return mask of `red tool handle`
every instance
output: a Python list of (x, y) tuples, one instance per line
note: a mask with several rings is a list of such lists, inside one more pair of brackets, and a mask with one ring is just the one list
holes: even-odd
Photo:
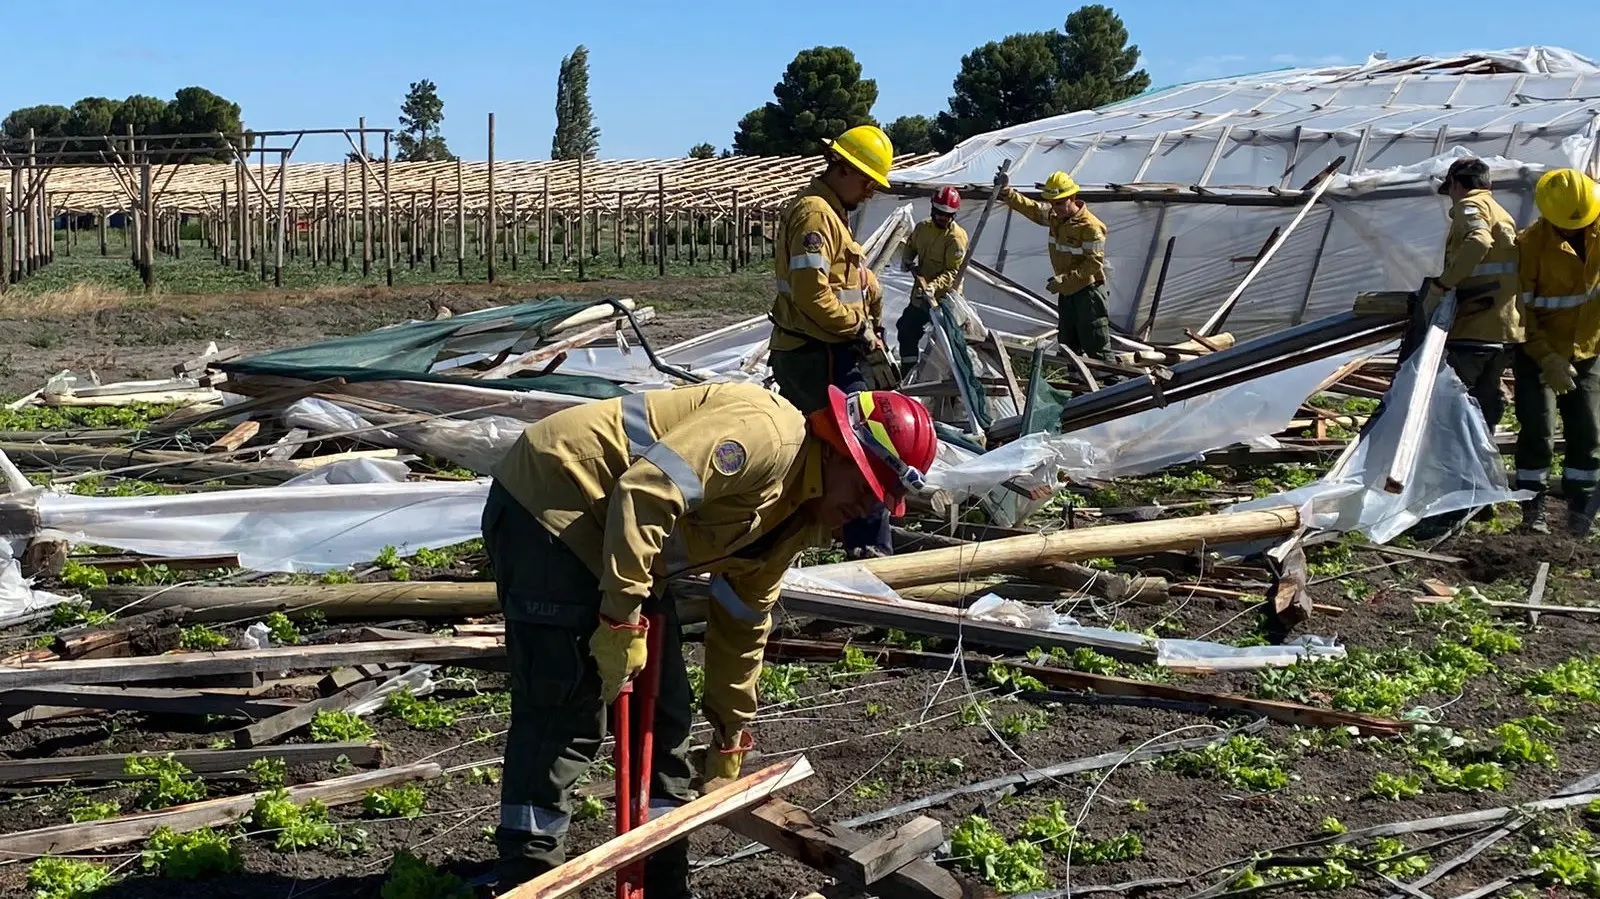
[[(662, 640), (662, 615), (648, 615), (646, 664), (636, 681), (625, 684), (613, 705), (615, 747), (614, 751), (616, 795), (616, 831), (619, 836), (648, 820), (653, 765), (655, 712), (660, 683), (659, 659)], [(637, 862), (618, 871), (616, 891), (618, 899), (643, 899), (643, 862)], [(631, 700), (636, 683), (639, 701), (637, 734), (633, 725)]]

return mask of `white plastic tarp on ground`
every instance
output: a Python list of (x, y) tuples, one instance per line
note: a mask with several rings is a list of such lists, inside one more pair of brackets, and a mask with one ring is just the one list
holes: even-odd
[(1294, 490), (1230, 507), (1229, 512), (1295, 505), (1308, 528), (1362, 534), (1375, 543), (1386, 543), (1425, 518), (1503, 502), (1532, 498), (1529, 492), (1509, 489), (1504, 464), (1478, 407), (1448, 364), (1441, 361), (1413, 470), (1401, 473), (1402, 492), (1390, 493), (1384, 487), (1401, 433), (1407, 401), (1417, 389), (1420, 352), (1399, 368), (1381, 414), (1322, 479)]

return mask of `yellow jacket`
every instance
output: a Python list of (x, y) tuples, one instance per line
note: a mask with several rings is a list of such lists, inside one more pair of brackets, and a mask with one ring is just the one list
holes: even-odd
[(493, 472), (495, 478), (552, 533), (560, 537), (598, 576), (601, 592), (601, 613), (614, 620), (636, 622), (640, 606), (665, 578), (706, 571), (713, 574), (706, 635), (705, 710), (724, 736), (736, 735), (755, 714), (757, 680), (770, 621), (767, 614), (777, 600), (784, 572), (803, 549), (828, 543), (832, 535), (801, 506), (823, 491), (820, 445), (809, 437), (804, 416), (787, 401), (755, 384), (721, 383), (645, 392), (566, 409), (528, 427)]
[(940, 228), (929, 219), (916, 225), (902, 253), (902, 266), (913, 271), (925, 282), (928, 292), (935, 297), (954, 285), (955, 276), (962, 263), (968, 247), (968, 235), (961, 226), (952, 220), (947, 229)]
[[(1504, 343), (1520, 343), (1524, 337), (1518, 301), (1516, 230), (1514, 219), (1494, 200), (1489, 190), (1474, 190), (1452, 205), (1442, 271), (1439, 280), (1446, 289), (1456, 289), (1458, 294), (1458, 312), (1449, 335), (1449, 340), (1469, 340)], [(1431, 298), (1425, 308), (1430, 314), (1440, 298)], [(1489, 299), (1487, 307), (1481, 302)]]
[(1085, 207), (1071, 217), (1055, 216), (1049, 204), (1027, 198), (1013, 188), (1006, 187), (1001, 196), (1008, 206), (1030, 220), (1050, 229), (1049, 258), (1060, 285), (1056, 292), (1064, 296), (1072, 294), (1091, 286), (1105, 283), (1105, 258), (1107, 230), (1104, 224)]
[(882, 295), (880, 289), (862, 291), (860, 284), (864, 252), (851, 235), (839, 197), (817, 177), (781, 211), (775, 239), (775, 301), (769, 314), (775, 326), (769, 345), (772, 350), (798, 350), (807, 338), (828, 343), (849, 343), (880, 325), (882, 316)]
[(1536, 361), (1552, 354), (1573, 360), (1585, 360), (1600, 355), (1600, 252), (1600, 223), (1592, 224), (1583, 231), (1585, 258), (1581, 260), (1565, 238), (1542, 218), (1520, 233), (1518, 238), (1519, 260), (1518, 269), (1526, 335), (1525, 350)]

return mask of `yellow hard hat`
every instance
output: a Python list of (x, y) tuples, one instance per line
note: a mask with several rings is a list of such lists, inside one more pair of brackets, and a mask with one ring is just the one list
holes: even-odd
[(1576, 169), (1562, 168), (1552, 170), (1542, 175), (1536, 184), (1534, 195), (1536, 204), (1543, 218), (1558, 228), (1572, 230), (1585, 228), (1600, 217), (1600, 198), (1594, 180)]
[(1079, 192), (1079, 187), (1067, 172), (1058, 171), (1051, 174), (1045, 182), (1041, 194), (1044, 200), (1051, 201), (1072, 197)]
[(860, 125), (847, 130), (836, 139), (825, 142), (828, 148), (846, 162), (885, 188), (889, 186), (888, 178), (894, 155), (891, 141), (883, 130), (873, 125)]

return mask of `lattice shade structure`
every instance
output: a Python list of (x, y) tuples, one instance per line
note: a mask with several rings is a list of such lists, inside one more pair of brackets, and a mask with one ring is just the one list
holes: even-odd
[[(718, 159), (587, 160), (582, 169), (585, 208), (614, 211), (619, 203), (648, 196), (652, 205), (664, 181), (665, 202), (670, 210), (726, 213), (734, 190), (746, 208), (756, 210), (780, 207), (821, 168), (821, 157), (734, 157)], [(468, 212), (482, 211), (489, 198), (489, 162), (389, 162), (387, 171), (388, 193), (393, 203), (408, 206), (413, 195), (425, 209), (436, 189), (442, 203), (453, 209), (458, 188)], [(548, 189), (550, 209), (558, 211), (578, 208), (578, 161), (495, 161), (494, 190), (498, 215), (511, 213), (513, 193), (526, 213)], [(236, 163), (194, 163), (152, 166), (158, 212), (204, 213), (216, 210), (225, 183), (230, 194), (236, 188)], [(57, 167), (49, 175), (48, 188), (57, 211), (88, 212), (126, 208), (130, 198), (110, 166)], [(284, 193), (287, 207), (309, 211), (328, 191), (341, 196), (347, 182), (357, 192), (363, 173), (360, 163), (291, 163), (284, 167)], [(271, 162), (251, 167), (262, 189), (276, 199), (278, 166)], [(383, 161), (374, 158), (367, 168), (367, 186), (381, 205), (385, 175)], [(897, 166), (917, 165), (934, 155), (902, 156)]]

